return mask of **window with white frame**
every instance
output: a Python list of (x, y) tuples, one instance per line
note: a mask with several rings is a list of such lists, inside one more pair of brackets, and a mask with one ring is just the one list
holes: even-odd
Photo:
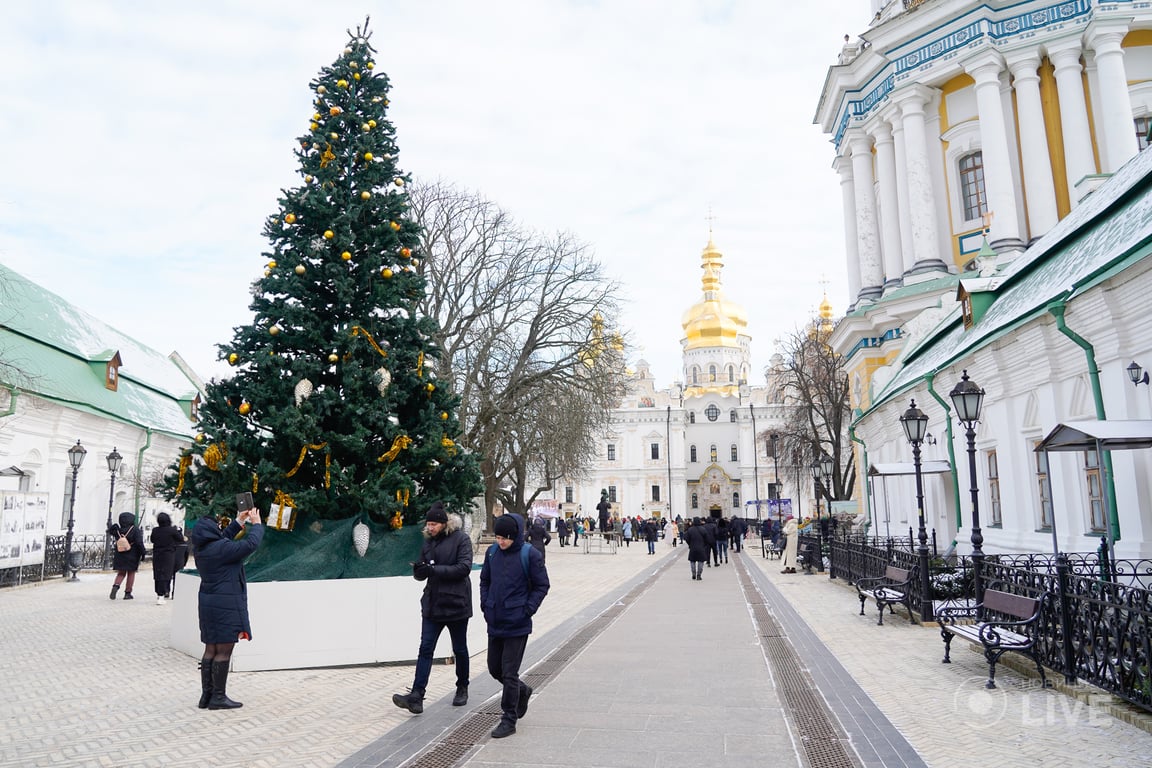
[(616, 503), (617, 500), (616, 487), (617, 486), (611, 485), (608, 488), (608, 501), (611, 503)]
[(607, 445), (607, 461), (616, 461), (616, 446), (611, 443)]
[(738, 492), (733, 492), (732, 497), (732, 506), (734, 509), (738, 509), (740, 505), (740, 498)]
[(697, 456), (697, 450), (695, 445), (690, 445), (690, 462), (695, 463), (698, 461)]
[(994, 527), (1002, 527), (1002, 513), (999, 482), (997, 453), (995, 449), (986, 451), (988, 474), (988, 490), (990, 502), (990, 525)]
[(659, 443), (654, 442), (650, 444), (650, 456), (651, 460), (660, 460), (660, 448)]
[(658, 503), (661, 499), (660, 486), (654, 483), (651, 487), (651, 500)]
[[(1044, 530), (1050, 530), (1052, 525), (1052, 514), (1053, 514), (1051, 485), (1047, 452), (1042, 451), (1033, 451), (1035, 466), (1035, 473), (1040, 512), (1039, 529)], [(1038, 445), (1039, 441), (1033, 443), (1033, 448)]]
[(730, 449), (730, 461), (734, 462), (738, 461), (738, 449), (736, 444), (731, 444)]
[(976, 151), (961, 157), (958, 164), (958, 168), (964, 219), (969, 221), (980, 219), (988, 212), (985, 187), (982, 151)]
[(565, 486), (565, 503), (573, 503), (574, 497), (574, 491), (572, 486)]
[(1100, 470), (1099, 455), (1095, 450), (1083, 452), (1085, 475), (1089, 514), (1089, 527), (1092, 532), (1102, 532), (1106, 530), (1106, 519), (1103, 496), (1102, 479)]

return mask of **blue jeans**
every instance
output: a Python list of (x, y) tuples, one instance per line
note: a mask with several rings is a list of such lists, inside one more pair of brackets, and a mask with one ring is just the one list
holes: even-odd
[(447, 626), (450, 636), (455, 662), (457, 685), (468, 686), (470, 670), (467, 643), (467, 631), (468, 619), (445, 623), (435, 621), (424, 618), (422, 622), (421, 638), (416, 667), (413, 688), (422, 692), (426, 689), (433, 663), (433, 653), (442, 630)]
[(649, 554), (655, 554), (655, 540), (650, 540), (647, 542)]

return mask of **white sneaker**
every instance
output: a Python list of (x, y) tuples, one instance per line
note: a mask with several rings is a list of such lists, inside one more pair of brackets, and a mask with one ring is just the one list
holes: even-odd
[(159, 605), (164, 605), (166, 601), (164, 597), (162, 596), (158, 596), (157, 599), (156, 604)]

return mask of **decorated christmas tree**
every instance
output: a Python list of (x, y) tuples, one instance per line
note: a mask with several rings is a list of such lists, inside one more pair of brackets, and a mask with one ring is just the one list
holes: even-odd
[(316, 547), (328, 537), (342, 538), (327, 558), (352, 545), (353, 526), (361, 545), (369, 527), (374, 541), (419, 519), (432, 501), (441, 500), (450, 510), (464, 511), (481, 489), (475, 459), (458, 447), (457, 398), (432, 375), (439, 352), (429, 340), (437, 330), (433, 320), (416, 312), (426, 284), (417, 271), (419, 232), (407, 214), (406, 176), (398, 169), (394, 127), (387, 119), (389, 80), (376, 66), (367, 25), (353, 32), (343, 53), (312, 82), (314, 108), (296, 151), (302, 183), (284, 192), (263, 230), (270, 244), (263, 276), (252, 284), (252, 323), (235, 328), (231, 343), (218, 346), (220, 358), (234, 367), (231, 377), (207, 384), (194, 445), (165, 476), (164, 495), (186, 510), (186, 517), (234, 515), (236, 493), (251, 492), (258, 507), (285, 530), (262, 549)]

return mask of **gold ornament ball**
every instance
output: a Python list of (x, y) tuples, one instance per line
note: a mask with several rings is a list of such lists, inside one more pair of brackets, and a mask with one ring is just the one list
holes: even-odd
[(330, 240), (334, 238), (334, 232), (331, 230), (325, 230), (324, 234), (323, 235), (324, 238)]
[(392, 269), (388, 268), (383, 268), (381, 271), (381, 276), (386, 279), (390, 279), (394, 274)]
[(201, 432), (196, 435), (195, 439), (197, 443), (202, 443), (206, 440), (206, 435)]
[(368, 191), (362, 191), (360, 195), (361, 199), (364, 200), (369, 200), (371, 197), (371, 193)]
[(374, 128), (378, 125), (374, 119), (370, 119), (367, 124), (370, 128)]
[(269, 333), (274, 336), (279, 334), (281, 330), (278, 325), (272, 325), (269, 329)]
[(277, 267), (277, 263), (275, 260), (271, 260), (266, 265), (269, 269), (273, 269)]
[(442, 420), (446, 420), (449, 418), (449, 414), (447, 412), (443, 412), (439, 415)]
[(354, 50), (350, 47), (346, 47), (343, 52), (346, 55), (350, 55), (353, 51)]
[(329, 134), (330, 138), (334, 141), (338, 139), (339, 137), (338, 133), (334, 132), (333, 132)]
[(404, 181), (402, 178), (398, 178), (394, 180), (394, 184), (398, 187), (403, 187), (404, 185)]
[(310, 131), (314, 131), (318, 130), (319, 126), (317, 122), (311, 122), (309, 125), (309, 129)]
[(267, 277), (271, 276), (272, 272), (269, 268), (264, 271), (264, 276)]
[(369, 61), (365, 64), (366, 68), (370, 70), (374, 69), (374, 63), (375, 62)]
[(357, 81), (361, 80), (361, 76), (358, 72), (353, 74), (353, 79)]
[(315, 91), (319, 94), (325, 94), (327, 91), (326, 86), (322, 85), (319, 85)]
[(383, 102), (384, 105), (387, 106), (391, 103), (390, 102), (388, 99), (384, 99)]
[(241, 403), (238, 410), (241, 415), (246, 415), (250, 412), (251, 408), (249, 403), (245, 401)]
[(374, 160), (374, 155), (370, 152), (364, 152), (363, 158), (366, 162), (370, 162)]
[(314, 177), (310, 174), (305, 176), (305, 182), (308, 183), (312, 183), (314, 179)]
[(399, 231), (401, 227), (399, 223), (395, 221), (391, 221), (390, 224), (390, 228), (394, 231)]
[(338, 362), (339, 358), (335, 353), (328, 355), (328, 360), (330, 363), (334, 363)]
[(294, 270), (296, 275), (301, 275), (305, 274), (306, 270), (305, 265), (297, 265)]
[(342, 112), (341, 108), (337, 106), (332, 106), (329, 111), (331, 116), (338, 116)]
[(349, 67), (353, 69), (357, 69), (359, 66), (358, 62), (354, 61), (350, 61), (352, 62), (349, 62)]
[(371, 126), (368, 125), (368, 123), (363, 123), (361, 127), (363, 132), (364, 131), (366, 132), (371, 130)]
[(296, 216), (292, 213), (288, 213), (283, 220), (288, 224), (293, 224), (296, 220)]
[(435, 385), (431, 383), (427, 383), (429, 384), (426, 384), (426, 389), (429, 393), (435, 390)]
[(349, 252), (345, 251), (341, 255), (342, 260), (347, 261), (351, 260), (352, 256), (353, 255)]
[(348, 83), (345, 79), (341, 79), (337, 81), (337, 87), (345, 89), (348, 87)]
[(321, 118), (319, 111), (312, 116), (312, 120), (315, 121), (319, 121)]
[(411, 258), (411, 249), (406, 247), (400, 249), (400, 253), (403, 258)]
[(231, 365), (235, 365), (239, 359), (237, 353), (231, 353), (228, 357), (228, 361)]

